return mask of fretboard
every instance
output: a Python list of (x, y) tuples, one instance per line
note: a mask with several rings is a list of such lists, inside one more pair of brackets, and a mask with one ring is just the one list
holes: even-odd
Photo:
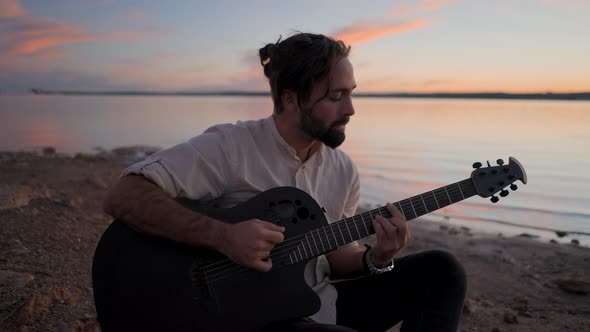
[[(292, 263), (304, 261), (321, 255), (357, 240), (364, 238), (375, 233), (372, 222), (377, 214), (389, 219), (391, 215), (385, 205), (381, 207), (361, 213), (313, 230), (307, 233), (289, 256)], [(393, 203), (396, 208), (403, 214), (408, 221), (476, 195), (476, 191), (471, 179), (467, 179), (462, 181), (427, 192)]]

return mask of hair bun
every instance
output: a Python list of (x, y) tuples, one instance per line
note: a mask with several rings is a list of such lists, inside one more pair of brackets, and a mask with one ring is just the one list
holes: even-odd
[(261, 63), (263, 66), (270, 62), (275, 53), (276, 53), (277, 45), (272, 43), (269, 43), (264, 47), (259, 50), (259, 54)]

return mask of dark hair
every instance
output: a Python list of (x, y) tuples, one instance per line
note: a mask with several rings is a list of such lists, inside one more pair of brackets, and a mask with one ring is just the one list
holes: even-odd
[(320, 34), (298, 33), (282, 41), (280, 37), (276, 43), (270, 43), (259, 50), (260, 61), (264, 69), (264, 74), (269, 80), (274, 106), (274, 111), (279, 114), (283, 109), (281, 97), (284, 90), (291, 90), (297, 92), (299, 105), (308, 101), (311, 95), (313, 84), (327, 77), (333, 64), (340, 58), (348, 56), (350, 49), (345, 43)]

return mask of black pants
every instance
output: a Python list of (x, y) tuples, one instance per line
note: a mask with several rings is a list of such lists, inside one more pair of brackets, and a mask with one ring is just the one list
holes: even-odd
[(338, 290), (337, 311), (337, 325), (320, 324), (307, 319), (286, 322), (273, 326), (272, 330), (288, 332), (309, 331), (342, 332), (363, 331), (385, 331), (403, 320), (401, 331), (456, 331), (463, 305), (466, 288), (466, 276), (463, 268), (453, 256), (443, 251), (428, 251), (395, 259), (395, 268), (389, 272), (334, 284)]

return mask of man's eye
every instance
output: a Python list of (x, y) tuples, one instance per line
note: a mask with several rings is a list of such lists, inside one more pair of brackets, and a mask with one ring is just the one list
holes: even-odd
[(338, 91), (336, 92), (332, 92), (330, 95), (330, 99), (335, 100), (333, 101), (340, 100), (342, 97), (342, 91)]

